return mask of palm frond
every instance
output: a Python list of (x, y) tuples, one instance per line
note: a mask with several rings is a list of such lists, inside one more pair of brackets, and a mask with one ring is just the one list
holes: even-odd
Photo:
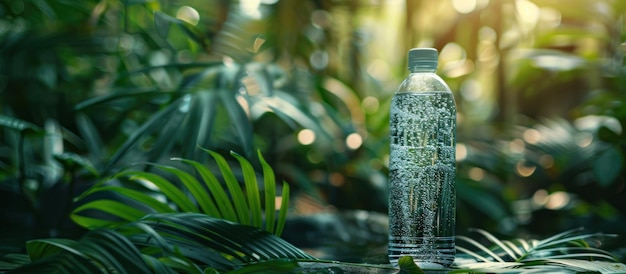
[(599, 233), (587, 234), (581, 234), (582, 229), (574, 229), (560, 233), (542, 240), (527, 240), (519, 239), (511, 241), (503, 241), (486, 231), (478, 229), (473, 229), (490, 245), (484, 245), (477, 240), (464, 236), (457, 236), (458, 242), (457, 250), (460, 254), (455, 262), (454, 268), (469, 269), (487, 269), (491, 270), (498, 269), (503, 271), (498, 273), (517, 273), (515, 269), (539, 269), (539, 271), (546, 271), (557, 266), (568, 271), (600, 271), (597, 269), (610, 268), (617, 269), (626, 268), (624, 264), (618, 263), (616, 258), (611, 253), (593, 246), (598, 239), (616, 237), (616, 235)]
[[(77, 202), (86, 201), (74, 210), (70, 217), (78, 224), (87, 228), (118, 225), (122, 222), (135, 221), (148, 214), (153, 213), (189, 212), (206, 214), (210, 216), (262, 228), (277, 235), (281, 234), (285, 223), (289, 199), (289, 186), (283, 183), (280, 209), (276, 218), (276, 183), (273, 171), (259, 152), (258, 156), (262, 167), (263, 177), (264, 207), (261, 203), (259, 185), (255, 171), (250, 162), (242, 156), (233, 152), (231, 154), (238, 161), (243, 173), (243, 184), (239, 183), (231, 167), (224, 157), (213, 151), (205, 150), (217, 163), (223, 182), (208, 168), (196, 161), (178, 158), (172, 159), (189, 165), (199, 176), (192, 174), (177, 167), (162, 165), (150, 164), (166, 174), (174, 176), (177, 180), (171, 180), (157, 173), (134, 170), (122, 171), (111, 178), (100, 182), (78, 197)], [(116, 186), (119, 182), (123, 186)]]
[(57, 273), (61, 272), (70, 273), (99, 273), (106, 272), (129, 273), (149, 273), (151, 268), (145, 263), (139, 250), (127, 239), (123, 235), (107, 229), (93, 230), (84, 236), (81, 240), (77, 241), (65, 239), (45, 239), (28, 241), (26, 247), (31, 263), (17, 269), (13, 273)]
[(50, 239), (32, 240), (27, 243), (28, 259), (21, 257), (2, 258), (4, 262), (12, 261), (2, 265), (4, 270), (11, 270), (15, 273), (118, 273), (206, 273), (207, 270), (226, 271), (238, 269), (248, 265), (255, 264), (252, 269), (260, 269), (263, 262), (282, 262), (282, 270), (288, 270), (297, 266), (296, 260), (314, 261), (316, 259), (276, 236), (260, 229), (212, 217), (199, 213), (159, 213), (145, 216), (139, 220), (125, 224), (116, 228), (104, 228), (92, 230), (79, 240), (59, 239)]

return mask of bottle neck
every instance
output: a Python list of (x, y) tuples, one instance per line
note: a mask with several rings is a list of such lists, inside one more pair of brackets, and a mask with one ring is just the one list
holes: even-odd
[(409, 67), (409, 71), (411, 74), (416, 73), (436, 73), (437, 68), (428, 67), (424, 67), (416, 66), (414, 67)]

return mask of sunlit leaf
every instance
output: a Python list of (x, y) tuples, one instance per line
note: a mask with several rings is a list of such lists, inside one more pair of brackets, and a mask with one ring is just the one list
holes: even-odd
[(225, 183), (233, 201), (234, 207), (238, 217), (238, 222), (242, 224), (250, 224), (250, 218), (248, 206), (244, 195), (233, 173), (225, 159), (219, 154), (215, 152), (208, 150), (202, 149), (209, 153), (213, 158), (217, 164), (219, 168), (224, 179)]
[(404, 256), (399, 258), (398, 263), (399, 268), (400, 266), (400, 272), (398, 273), (409, 274), (424, 274), (425, 272), (417, 266), (412, 257), (408, 256)]
[(276, 189), (275, 176), (273, 170), (265, 160), (260, 151), (258, 151), (258, 157), (262, 167), (263, 171), (265, 199), (265, 228), (267, 232), (275, 233), (275, 205)]
[(102, 211), (127, 221), (133, 221), (138, 219), (145, 215), (145, 212), (128, 205), (122, 203), (117, 201), (111, 200), (102, 199), (100, 200), (91, 201), (76, 208), (74, 211), (73, 216), (83, 211), (92, 210)]
[(182, 182), (186, 189), (194, 198), (196, 202), (205, 214), (212, 216), (219, 217), (220, 213), (213, 200), (209, 195), (207, 191), (200, 182), (199, 182), (192, 176), (188, 173), (176, 168), (162, 165), (156, 165), (161, 169), (169, 172), (177, 176), (180, 181)]
[(278, 224), (274, 233), (274, 234), (279, 236), (283, 234), (282, 233), (284, 229), (284, 225), (286, 221), (289, 205), (290, 190), (289, 185), (285, 182), (283, 181), (281, 197), (281, 205), (277, 222)]
[(178, 209), (185, 212), (198, 212), (198, 209), (193, 203), (185, 194), (182, 190), (181, 190), (175, 185), (170, 182), (159, 175), (146, 172), (134, 171), (123, 171), (117, 175), (118, 177), (123, 176), (128, 176), (132, 180), (146, 180), (151, 183), (158, 187), (163, 194), (180, 208)]
[(237, 221), (237, 216), (229, 198), (227, 194), (224, 190), (220, 183), (210, 170), (198, 162), (190, 160), (178, 158), (173, 158), (173, 160), (178, 160), (193, 166), (203, 179), (205, 185), (216, 202), (216, 205), (219, 211), (218, 217), (224, 218), (224, 219), (232, 221)]
[(139, 191), (131, 189), (126, 187), (114, 186), (110, 186), (105, 186), (97, 187), (92, 189), (89, 194), (92, 195), (99, 192), (110, 192), (121, 195), (130, 199), (141, 203), (148, 206), (151, 209), (161, 213), (176, 212), (171, 207), (161, 201), (157, 199), (148, 192), (144, 191)]
[(247, 195), (247, 199), (252, 219), (251, 225), (257, 227), (262, 228), (262, 209), (259, 195), (258, 184), (256, 179), (256, 175), (254, 170), (250, 163), (242, 156), (234, 152), (231, 152), (231, 155), (235, 157), (239, 162), (241, 166), (244, 178)]

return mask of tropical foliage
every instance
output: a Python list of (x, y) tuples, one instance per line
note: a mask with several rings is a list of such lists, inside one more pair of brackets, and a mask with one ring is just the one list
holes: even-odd
[[(298, 265), (288, 259), (314, 260), (314, 258), (279, 238), (285, 223), (289, 197), (289, 187), (284, 182), (278, 214), (276, 214), (276, 183), (272, 169), (258, 153), (263, 172), (263, 184), (258, 184), (255, 172), (250, 162), (238, 154), (232, 153), (241, 166), (244, 184), (240, 185), (231, 167), (222, 156), (212, 151), (205, 151), (215, 159), (224, 182), (220, 182), (212, 171), (195, 161), (183, 159), (174, 159), (191, 165), (202, 179), (202, 184), (191, 174), (175, 167), (160, 165), (156, 167), (167, 172), (180, 180), (180, 186), (153, 172), (126, 170), (96, 184), (77, 198), (78, 207), (72, 212), (71, 217), (76, 223), (91, 230), (77, 240), (58, 238), (27, 241), (26, 250), (29, 256), (13, 254), (3, 256), (0, 270), (12, 270), (16, 273), (46, 272), (80, 273), (152, 273), (205, 273), (210, 270), (222, 272), (253, 264), (249, 271), (279, 271), (293, 268)], [(261, 205), (258, 185), (263, 186), (265, 206)], [(131, 185), (120, 185), (121, 178), (128, 178)], [(271, 261), (267, 266), (256, 264)], [(142, 189), (150, 186), (154, 191)]]
[[(175, 183), (154, 172), (147, 172), (135, 170), (127, 170), (118, 173), (109, 180), (101, 181), (76, 198), (77, 206), (70, 216), (75, 223), (86, 228), (105, 227), (119, 223), (138, 220), (147, 214), (180, 212), (201, 213), (217, 218), (261, 228), (279, 236), (283, 230), (289, 202), (289, 185), (283, 182), (281, 195), (276, 196), (276, 187), (275, 176), (272, 170), (259, 152), (259, 158), (263, 171), (263, 183), (259, 184), (253, 166), (242, 156), (235, 153), (231, 153), (240, 163), (243, 175), (244, 187), (239, 186), (239, 182), (224, 157), (212, 151), (206, 151), (215, 159), (224, 182), (219, 181), (210, 169), (195, 161), (177, 158), (173, 159), (190, 165), (200, 177), (200, 182), (193, 174), (172, 166), (154, 165), (156, 169), (163, 171), (177, 178), (180, 183)], [(262, 186), (263, 207), (258, 185)], [(276, 219), (275, 208), (280, 210)], [(281, 203), (277, 205), (276, 198), (280, 199)], [(106, 217), (94, 218), (94, 216), (103, 215)]]
[(486, 239), (487, 245), (480, 243), (478, 238), (474, 239), (466, 236), (458, 236), (459, 245), (456, 249), (464, 254), (455, 260), (456, 267), (465, 268), (460, 272), (470, 270), (494, 273), (545, 273), (549, 272), (568, 273), (590, 272), (609, 273), (618, 273), (626, 270), (626, 265), (619, 262), (612, 254), (593, 245), (597, 245), (605, 239), (618, 236), (598, 233), (592, 234), (582, 234), (580, 229), (566, 231), (542, 240), (528, 240), (524, 239), (506, 240), (500, 240), (493, 235), (483, 230), (473, 230)]
[[(4, 258), (3, 271), (23, 264), (11, 273), (135, 273), (213, 273), (229, 271), (247, 265), (254, 265), (248, 270), (261, 272), (268, 270), (278, 271), (294, 268), (295, 263), (288, 259), (314, 260), (314, 258), (268, 232), (210, 217), (204, 214), (190, 213), (160, 213), (148, 215), (136, 221), (127, 223), (114, 229), (98, 228), (89, 232), (78, 241), (67, 239), (45, 239), (28, 241), (26, 248), (29, 256), (11, 255)], [(272, 264), (259, 265), (260, 262), (272, 262)]]
[[(415, 46), (436, 47), (441, 53), (439, 73), (454, 90), (458, 108), (458, 199), (457, 220), (459, 235), (470, 227), (479, 227), (508, 239), (523, 235), (560, 235), (556, 241), (578, 236), (558, 233), (581, 225), (592, 231), (626, 235), (624, 187), (626, 164), (626, 87), (622, 44), (626, 2), (606, 0), (346, 1), (115, 0), (43, 1), (0, 0), (0, 228), (1, 255), (28, 252), (30, 256), (5, 257), (5, 263), (15, 258), (13, 267), (33, 261), (32, 267), (61, 267), (53, 263), (68, 259), (75, 270), (124, 269), (112, 260), (93, 256), (113, 253), (126, 266), (128, 258), (141, 259), (136, 266), (165, 271), (207, 270), (214, 253), (206, 258), (188, 258), (172, 244), (185, 239), (192, 250), (199, 235), (178, 236), (142, 230), (155, 226), (156, 218), (172, 218), (182, 211), (199, 218), (171, 230), (207, 223), (231, 226), (233, 221), (280, 235), (290, 205), (292, 214), (353, 209), (386, 212), (387, 197), (387, 111), (392, 92), (405, 75), (405, 52)], [(626, 261), (623, 236), (606, 241), (604, 247)], [(477, 252), (482, 258), (495, 261), (494, 268), (532, 266), (541, 262), (512, 259), (516, 265), (498, 265), (497, 258)], [(235, 258), (226, 256), (217, 269), (224, 270), (241, 266)], [(153, 246), (141, 246), (138, 239), (154, 235)], [(238, 259), (247, 260), (267, 251), (255, 250)], [(491, 251), (507, 262), (506, 249)], [(221, 255), (234, 252), (207, 246)], [(113, 245), (99, 247), (105, 237)], [(277, 246), (282, 246), (274, 236), (267, 236)], [(294, 266), (293, 261), (284, 262), (285, 269)], [(485, 247), (500, 247), (496, 240)], [(584, 265), (582, 269), (604, 272)], [(269, 265), (255, 262), (260, 269)]]

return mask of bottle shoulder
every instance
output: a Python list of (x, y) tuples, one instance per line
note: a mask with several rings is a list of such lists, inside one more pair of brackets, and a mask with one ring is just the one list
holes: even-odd
[(398, 88), (396, 92), (435, 92), (451, 92), (449, 87), (441, 77), (434, 73), (412, 73), (406, 78), (405, 78)]

